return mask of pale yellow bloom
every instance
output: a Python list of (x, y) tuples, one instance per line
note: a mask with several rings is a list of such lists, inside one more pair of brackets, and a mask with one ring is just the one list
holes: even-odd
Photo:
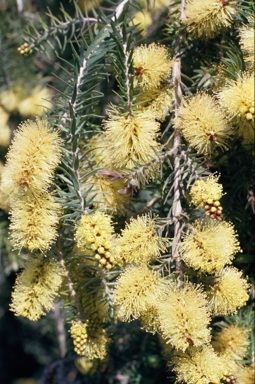
[(8, 146), (10, 142), (11, 135), (11, 131), (8, 125), (9, 114), (0, 106), (0, 146)]
[(223, 194), (223, 188), (222, 184), (219, 184), (218, 181), (220, 176), (210, 175), (205, 181), (201, 179), (196, 181), (192, 187), (190, 191), (190, 195), (192, 199), (192, 203), (196, 206), (200, 205), (202, 203), (207, 203), (207, 201), (212, 202), (209, 200), (215, 201), (219, 201)]
[(205, 346), (202, 348), (192, 348), (188, 349), (186, 353), (180, 353), (172, 359), (174, 366), (174, 370), (176, 373), (178, 382), (192, 384), (220, 384), (223, 374), (225, 370), (224, 361), (216, 354), (211, 346)]
[(30, 96), (26, 98), (18, 104), (18, 110), (21, 115), (25, 117), (30, 116), (42, 116), (44, 110), (46, 110), (51, 109), (52, 105), (49, 99), (51, 99), (52, 95), (49, 89), (47, 88), (42, 88), (39, 86), (35, 88)]
[(233, 15), (237, 14), (237, 0), (187, 0), (185, 6), (184, 12), (187, 17), (182, 19), (182, 22), (186, 25), (189, 32), (194, 33), (197, 37), (201, 38), (202, 37), (207, 39), (211, 38), (220, 33), (223, 28), (230, 27), (231, 23), (233, 19)]
[(46, 120), (37, 119), (36, 121), (32, 121), (28, 120), (20, 125), (19, 129), (15, 131), (14, 137), (7, 156), (7, 160), (3, 171), (1, 187), (12, 199), (21, 194), (31, 192), (34, 194), (40, 194), (47, 191), (53, 179), (55, 167), (59, 164), (61, 155), (61, 147), (60, 149), (61, 140), (57, 131), (50, 131), (51, 128)]
[(229, 127), (225, 114), (223, 112), (212, 97), (206, 94), (199, 94), (199, 93), (190, 100), (186, 106), (182, 105), (180, 108), (180, 114), (175, 120), (175, 128), (178, 128), (191, 146), (195, 148), (198, 153), (210, 154), (216, 145), (226, 149), (226, 143), (230, 133), (231, 133), (231, 127)]
[(252, 365), (250, 366), (238, 367), (235, 373), (236, 380), (235, 384), (254, 384), (255, 378), (255, 372), (254, 365)]
[(250, 20), (249, 24), (247, 25), (243, 25), (243, 26), (240, 30), (240, 42), (242, 50), (244, 53), (244, 59), (248, 68), (252, 70), (254, 70), (254, 47), (255, 43), (254, 34), (255, 34), (254, 27), (254, 21)]
[(36, 250), (39, 250), (43, 252), (47, 251), (58, 236), (57, 227), (61, 212), (61, 206), (56, 202), (51, 194), (43, 194), (36, 197), (30, 194), (26, 195), (21, 197), (12, 203), (10, 214), (10, 218), (11, 222), (10, 226), (12, 242), (15, 248), (20, 249), (23, 247), (27, 248), (32, 252)]
[(209, 273), (211, 274), (216, 271), (231, 263), (236, 253), (241, 251), (237, 237), (237, 235), (232, 224), (224, 221), (221, 222), (217, 221), (212, 221), (205, 223), (201, 223), (196, 220), (191, 233), (185, 235), (182, 244), (182, 250), (181, 257), (189, 267), (202, 272)]
[(53, 259), (47, 259), (43, 256), (37, 256), (37, 257), (30, 255), (26, 263), (23, 271), (18, 276), (15, 282), (14, 290), (12, 294), (12, 303), (10, 306), (11, 311), (15, 312), (16, 316), (22, 316), (34, 321), (38, 320), (41, 316), (46, 314), (53, 306), (54, 299), (58, 294), (58, 290), (62, 282), (62, 269), (59, 263)]
[(156, 140), (159, 132), (160, 123), (156, 122), (152, 114), (146, 113), (138, 113), (132, 116), (123, 116), (117, 108), (113, 107), (108, 111), (108, 120), (104, 121), (104, 125), (111, 155), (112, 162), (115, 167), (120, 168), (126, 167), (130, 169), (131, 168), (138, 164), (144, 164), (150, 161), (157, 154), (155, 154), (159, 149), (159, 144)]
[(99, 267), (104, 269), (109, 270), (114, 266), (115, 260), (112, 249), (113, 243), (113, 235), (114, 229), (111, 221), (111, 217), (97, 210), (94, 214), (90, 215), (82, 215), (80, 223), (77, 227), (75, 237), (77, 244), (79, 248), (83, 248), (87, 247), (91, 249), (95, 252), (95, 259), (98, 260)]
[(144, 36), (147, 36), (147, 28), (151, 26), (153, 23), (153, 21), (152, 16), (150, 11), (145, 10), (142, 12), (136, 12), (134, 19), (132, 21), (135, 25), (138, 24), (139, 24), (138, 28), (140, 31), (140, 29), (144, 30), (140, 33)]
[(166, 47), (153, 43), (148, 46), (144, 45), (135, 48), (133, 56), (134, 80), (134, 87), (140, 86), (143, 90), (151, 90), (157, 88), (170, 76), (172, 67), (172, 61), (169, 56)]
[(247, 352), (247, 348), (250, 343), (248, 332), (248, 330), (242, 328), (237, 325), (229, 325), (228, 327), (222, 328), (221, 332), (216, 333), (213, 340), (212, 344), (215, 351), (221, 356), (225, 359), (229, 358), (233, 360), (242, 360), (245, 356)]
[(107, 352), (107, 347), (110, 340), (107, 336), (105, 329), (95, 323), (91, 322), (87, 320), (84, 324), (79, 321), (73, 322), (70, 330), (74, 345), (74, 350), (77, 354), (81, 356), (85, 356), (89, 359), (97, 358), (102, 359), (106, 356)]
[(139, 107), (143, 113), (147, 111), (150, 112), (154, 115), (155, 119), (163, 122), (170, 111), (173, 108), (174, 98), (173, 88), (159, 88), (150, 91), (143, 94), (137, 98), (137, 103), (141, 103)]
[(236, 313), (238, 308), (243, 307), (249, 299), (248, 290), (250, 286), (247, 281), (247, 279), (242, 278), (242, 272), (233, 267), (226, 267), (216, 273), (215, 277), (216, 277), (214, 285), (210, 286), (210, 290), (207, 292), (208, 296), (209, 302), (210, 307), (214, 315), (227, 315), (231, 314)]
[(0, 93), (0, 103), (8, 112), (12, 112), (18, 109), (18, 106), (23, 99), (24, 97), (21, 93), (20, 87), (16, 87), (16, 88), (8, 90), (6, 90)]
[(131, 218), (130, 222), (122, 232), (121, 236), (118, 237), (117, 241), (117, 245), (115, 248), (115, 254), (117, 262), (120, 265), (131, 263), (148, 263), (152, 259), (158, 257), (160, 253), (166, 251), (167, 247), (170, 243), (168, 239), (163, 238), (156, 233), (156, 229), (154, 220), (148, 215), (144, 215), (139, 217), (136, 219)]
[(244, 143), (250, 143), (254, 142), (254, 112), (255, 108), (254, 101), (254, 74), (245, 73), (236, 81), (230, 80), (228, 85), (218, 92), (218, 97), (221, 105), (226, 111), (235, 124), (238, 135), (243, 138)]
[(120, 320), (128, 322), (138, 318), (151, 308), (157, 299), (164, 291), (164, 285), (156, 275), (144, 265), (140, 266), (128, 266), (118, 279), (114, 293), (114, 302), (117, 312), (117, 316)]
[(189, 284), (179, 289), (170, 289), (166, 299), (161, 301), (160, 297), (157, 304), (158, 314), (158, 319), (163, 337), (169, 343), (177, 349), (184, 351), (190, 346), (200, 346), (209, 343), (211, 338), (208, 326), (210, 322), (210, 315), (208, 309), (208, 303), (205, 295), (202, 291), (200, 287)]

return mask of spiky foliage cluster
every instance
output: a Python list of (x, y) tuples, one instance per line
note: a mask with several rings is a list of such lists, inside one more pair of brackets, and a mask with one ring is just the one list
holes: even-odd
[(232, 224), (224, 221), (220, 222), (211, 221), (206, 223), (202, 223), (197, 220), (194, 225), (191, 233), (185, 235), (182, 245), (182, 252), (181, 256), (182, 258), (188, 266), (196, 270), (200, 270), (201, 272), (212, 273), (222, 268), (227, 264), (231, 263), (236, 253), (241, 251), (237, 237)]
[(161, 331), (164, 338), (169, 343), (176, 348), (184, 352), (189, 346), (193, 346), (197, 347), (210, 342), (210, 331), (208, 327), (210, 320), (210, 315), (208, 309), (208, 303), (205, 295), (200, 288), (188, 284), (180, 289), (170, 289), (166, 299), (157, 305), (158, 311), (158, 317)]
[(178, 381), (191, 384), (204, 384), (215, 383), (219, 384), (224, 374), (225, 369), (224, 362), (220, 357), (216, 354), (211, 346), (207, 346), (203, 348), (190, 348), (187, 352), (180, 354), (174, 358), (172, 360), (177, 377)]
[(246, 63), (248, 69), (254, 70), (254, 44), (255, 46), (254, 35), (255, 31), (254, 30), (254, 20), (250, 20), (250, 22), (248, 25), (244, 25), (240, 30), (240, 43), (242, 50), (244, 54), (244, 59)]
[(208, 292), (209, 304), (211, 309), (215, 315), (227, 315), (232, 314), (237, 312), (237, 309), (245, 305), (249, 298), (248, 290), (250, 286), (247, 281), (247, 279), (242, 278), (242, 272), (233, 267), (227, 267), (215, 273), (215, 283), (210, 287), (210, 291)]
[(189, 32), (194, 33), (196, 37), (211, 38), (220, 33), (223, 28), (230, 27), (231, 23), (233, 20), (233, 15), (237, 14), (237, 1), (235, 0), (191, 0), (187, 0), (185, 8), (185, 14), (186, 18), (183, 19), (183, 23), (187, 26)]
[(236, 80), (229, 81), (228, 85), (219, 91), (218, 96), (220, 102), (222, 106), (233, 120), (236, 126), (236, 129), (239, 136), (242, 137), (245, 144), (254, 142), (254, 113), (255, 109), (254, 104), (254, 74), (245, 73)]
[(154, 220), (148, 215), (145, 215), (135, 219), (131, 218), (130, 222), (122, 232), (121, 236), (119, 236), (117, 240), (117, 244), (115, 248), (115, 254), (118, 264), (121, 265), (131, 263), (148, 263), (151, 259), (155, 258), (160, 255), (160, 252), (164, 252), (169, 244), (169, 240), (161, 237), (157, 234)]
[(54, 300), (58, 294), (58, 290), (62, 282), (62, 274), (63, 272), (59, 263), (53, 259), (46, 259), (42, 256), (35, 257), (30, 255), (22, 272), (17, 277), (12, 295), (12, 302), (10, 306), (11, 311), (15, 312), (15, 316), (22, 316), (34, 321), (38, 320), (38, 319), (52, 308)]
[(95, 259), (98, 260), (99, 267), (104, 269), (109, 270), (114, 266), (115, 262), (114, 257), (112, 253), (113, 229), (110, 216), (107, 215), (97, 210), (93, 215), (83, 215), (81, 218), (81, 222), (77, 228), (75, 237), (79, 248), (87, 247), (91, 249), (95, 252)]
[(180, 115), (175, 120), (175, 127), (179, 129), (189, 144), (199, 153), (210, 154), (215, 146), (219, 146), (226, 149), (228, 137), (231, 132), (231, 128), (227, 122), (224, 112), (221, 110), (212, 97), (206, 94), (199, 94), (199, 93), (190, 100), (186, 106), (183, 105), (180, 109)]

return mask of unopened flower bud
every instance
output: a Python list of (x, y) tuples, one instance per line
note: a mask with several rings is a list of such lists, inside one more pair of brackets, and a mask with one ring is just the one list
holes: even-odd
[(213, 200), (212, 199), (208, 199), (207, 202), (207, 204), (212, 205), (213, 204)]
[(219, 207), (220, 206), (220, 202), (219, 201), (215, 201), (214, 204), (215, 207)]
[(254, 107), (250, 107), (249, 110), (249, 111), (252, 115), (253, 113), (254, 115), (255, 109)]
[(100, 262), (99, 260), (100, 264), (105, 265), (106, 263), (106, 259), (105, 258), (101, 258)]
[(211, 207), (211, 211), (210, 209), (211, 213), (217, 212), (216, 211), (216, 207)]
[(253, 119), (253, 115), (251, 113), (247, 113), (246, 116), (247, 121), (248, 120), (252, 120)]

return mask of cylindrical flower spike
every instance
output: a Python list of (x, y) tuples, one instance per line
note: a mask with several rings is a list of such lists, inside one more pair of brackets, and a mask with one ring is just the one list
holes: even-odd
[(190, 346), (200, 346), (210, 342), (210, 330), (208, 326), (210, 322), (210, 315), (208, 309), (208, 303), (205, 295), (199, 287), (195, 287), (190, 284), (178, 289), (169, 290), (166, 300), (159, 300), (157, 305), (158, 313), (158, 319), (163, 337), (177, 349), (184, 351)]
[(134, 79), (134, 85), (135, 87), (139, 86), (145, 91), (154, 89), (159, 87), (162, 82), (166, 80), (169, 75), (170, 77), (172, 66), (172, 61), (169, 57), (167, 50), (164, 46), (158, 45), (153, 43), (148, 46), (142, 45), (138, 47), (134, 50), (133, 57)]
[(207, 292), (209, 301), (209, 305), (214, 315), (228, 315), (236, 313), (238, 308), (243, 307), (249, 298), (248, 290), (250, 286), (247, 281), (247, 279), (242, 278), (242, 272), (233, 267), (226, 267), (216, 273), (215, 278), (215, 284), (211, 286), (209, 291)]
[(179, 116), (175, 120), (175, 128), (180, 129), (181, 132), (190, 145), (199, 153), (210, 154), (216, 145), (226, 149), (226, 143), (231, 133), (231, 128), (226, 120), (226, 116), (211, 96), (204, 94), (196, 94), (189, 102), (187, 106), (181, 106)]
[(75, 238), (77, 242), (78, 247), (81, 248), (87, 247), (91, 249), (95, 252), (95, 258), (99, 262), (98, 266), (103, 269), (110, 270), (114, 266), (115, 262), (112, 252), (113, 228), (110, 216), (106, 215), (107, 214), (97, 211), (92, 215), (84, 215), (81, 217), (81, 221), (76, 231)]
[(223, 28), (230, 27), (234, 15), (237, 13), (236, 8), (238, 3), (237, 0), (187, 0), (184, 13), (186, 17), (181, 20), (187, 27), (189, 32), (193, 33), (199, 38), (204, 38), (206, 39), (211, 38), (218, 34)]
[(240, 43), (242, 50), (244, 53), (244, 59), (246, 63), (248, 69), (254, 70), (254, 49), (255, 41), (254, 36), (255, 32), (254, 27), (254, 21), (250, 20), (250, 22), (248, 25), (244, 25), (240, 30)]
[(30, 255), (26, 263), (23, 271), (17, 277), (12, 295), (12, 303), (9, 308), (18, 316), (26, 317), (30, 320), (35, 321), (51, 309), (55, 298), (58, 294), (58, 290), (62, 282), (62, 275), (61, 277), (62, 270), (60, 264), (54, 260), (48, 260), (43, 256), (34, 257)]
[(206, 223), (201, 223), (197, 220), (194, 225), (191, 233), (185, 235), (182, 244), (182, 249), (181, 258), (188, 266), (196, 270), (200, 270), (202, 272), (211, 274), (222, 268), (227, 264), (230, 264), (237, 252), (241, 252), (237, 238), (237, 236), (231, 223), (214, 221)]
[(117, 108), (113, 107), (108, 110), (108, 120), (104, 120), (104, 127), (106, 131), (106, 137), (109, 143), (109, 149), (113, 165), (118, 168), (126, 167), (131, 169), (137, 164), (144, 164), (150, 161), (155, 156), (155, 152), (159, 151), (159, 143), (157, 143), (156, 139), (158, 135), (160, 124), (156, 122), (153, 113), (138, 113), (132, 116), (123, 116)]
[(15, 133), (14, 138), (8, 153), (5, 167), (2, 176), (2, 181), (1, 186), (2, 190), (9, 194), (12, 199), (19, 195), (29, 191), (34, 194), (41, 194), (47, 192), (48, 188), (52, 181), (54, 174), (54, 170), (60, 161), (61, 151), (60, 147), (61, 141), (58, 132), (54, 131), (50, 131), (50, 127), (46, 120), (37, 119), (36, 121), (27, 121), (21, 124), (19, 129)]
[(237, 131), (238, 135), (242, 137), (245, 144), (254, 142), (254, 74), (244, 73), (242, 77), (239, 77), (237, 81), (230, 80), (228, 85), (218, 92), (218, 97), (221, 105), (225, 109), (229, 116), (237, 126)]
[(122, 232), (122, 235), (118, 237), (117, 241), (117, 245), (115, 248), (115, 254), (117, 262), (119, 265), (131, 263), (136, 263), (136, 264), (149, 262), (153, 258), (155, 258), (160, 255), (160, 252), (164, 252), (170, 244), (169, 240), (158, 235), (157, 236), (156, 230), (155, 223), (152, 218), (148, 215), (144, 215), (135, 219), (131, 218), (130, 222)]
[(21, 249), (23, 247), (28, 248), (31, 252), (38, 250), (44, 252), (48, 250), (57, 237), (57, 226), (61, 213), (61, 206), (56, 202), (51, 194), (46, 193), (41, 195), (33, 196), (32, 194), (28, 194), (14, 201), (10, 212), (10, 218), (11, 222), (10, 226), (12, 242), (15, 248)]

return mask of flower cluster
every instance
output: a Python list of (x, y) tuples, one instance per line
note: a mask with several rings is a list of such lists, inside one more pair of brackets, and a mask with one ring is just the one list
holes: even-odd
[(255, 46), (254, 35), (255, 31), (254, 30), (254, 21), (250, 20), (249, 24), (248, 25), (244, 25), (240, 30), (240, 42), (242, 50), (244, 54), (244, 59), (246, 63), (248, 69), (254, 70), (254, 44)]
[(254, 102), (254, 74), (244, 73), (237, 81), (231, 80), (227, 86), (226, 86), (218, 92), (218, 96), (220, 103), (225, 110), (228, 114), (230, 118), (232, 118), (237, 127), (238, 135), (242, 137), (245, 144), (254, 142), (254, 113), (255, 109)]
[(0, 105), (0, 146), (5, 146), (9, 145), (10, 140), (11, 136), (11, 131), (8, 124), (9, 116), (9, 115)]
[(193, 33), (199, 38), (211, 38), (218, 34), (222, 29), (230, 26), (234, 16), (236, 14), (237, 0), (187, 0), (184, 13), (186, 17), (182, 21), (187, 27), (189, 32)]
[(157, 235), (154, 221), (149, 215), (145, 215), (139, 217), (136, 219), (131, 218), (130, 222), (122, 232), (121, 236), (119, 236), (117, 240), (117, 244), (115, 248), (115, 254), (118, 265), (133, 263), (139, 264), (140, 263), (147, 263), (153, 258), (155, 258), (160, 255), (160, 252), (164, 252), (169, 244), (169, 240)]
[(102, 359), (106, 356), (107, 350), (107, 346), (109, 342), (109, 338), (108, 338), (105, 330), (100, 326), (95, 323), (91, 322), (87, 320), (84, 324), (80, 321), (75, 321), (73, 322), (70, 330), (71, 336), (73, 340), (74, 345), (74, 349), (77, 354), (81, 356), (85, 356), (91, 360), (95, 358)]
[(17, 277), (12, 295), (12, 303), (9, 308), (18, 316), (22, 316), (34, 321), (38, 320), (43, 315), (51, 309), (58, 290), (62, 282), (61, 272), (62, 273), (60, 264), (56, 261), (52, 259), (51, 260), (45, 259), (42, 255), (37, 257), (29, 257), (27, 261), (24, 269), (18, 277)]
[(198, 153), (210, 154), (216, 145), (225, 148), (226, 146), (226, 140), (228, 139), (231, 132), (225, 115), (212, 97), (206, 94), (199, 94), (199, 93), (193, 97), (186, 106), (182, 105), (180, 109), (180, 114), (175, 120), (175, 128), (179, 129), (189, 144), (196, 149)]
[(97, 211), (91, 215), (82, 215), (80, 223), (76, 231), (75, 238), (77, 242), (79, 248), (89, 247), (95, 254), (95, 259), (98, 260), (98, 264), (100, 268), (108, 270), (112, 269), (115, 263), (115, 260), (112, 251), (113, 232), (113, 228), (110, 217), (104, 213)]
[(30, 121), (24, 122), (16, 132), (11, 146), (7, 155), (7, 160), (2, 174), (1, 189), (9, 199), (11, 210), (11, 221), (12, 237), (15, 247), (19, 248), (26, 247), (32, 251), (38, 249), (42, 251), (46, 251), (57, 237), (56, 227), (61, 211), (60, 205), (54, 201), (53, 195), (48, 190), (52, 182), (54, 174), (54, 170), (60, 161), (61, 152), (60, 147), (61, 141), (58, 132), (53, 131), (46, 120), (37, 119), (36, 121)]
[(237, 252), (241, 252), (237, 238), (237, 236), (232, 224), (224, 221), (220, 222), (211, 221), (207, 223), (202, 223), (198, 221), (194, 225), (191, 233), (185, 235), (183, 240), (181, 257), (189, 267), (203, 272), (212, 274), (222, 268), (227, 264), (230, 264)]

